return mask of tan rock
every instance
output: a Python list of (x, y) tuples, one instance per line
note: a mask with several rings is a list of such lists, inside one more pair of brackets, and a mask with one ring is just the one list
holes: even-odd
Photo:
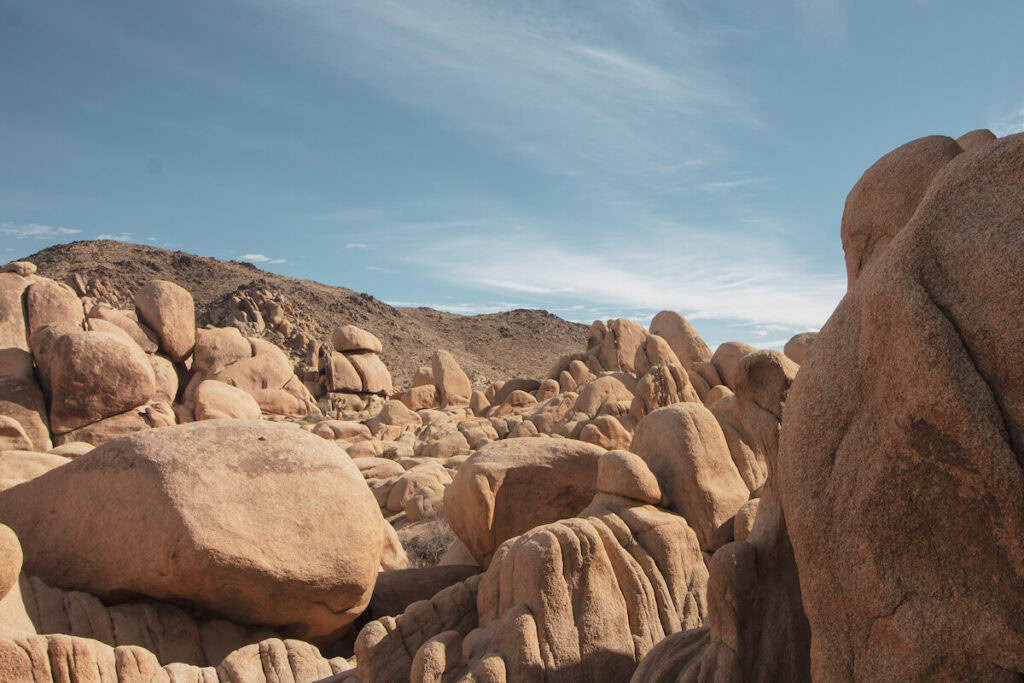
[(207, 375), (214, 375), (223, 368), (237, 361), (253, 356), (252, 346), (249, 340), (242, 336), (239, 330), (233, 327), (197, 329), (193, 361), (193, 371)]
[(0, 378), (10, 377), (33, 378), (33, 364), (29, 345), (24, 298), (24, 293), (30, 281), (12, 272), (1, 272), (0, 277)]
[(956, 143), (965, 151), (971, 151), (982, 147), (998, 139), (989, 129), (979, 129), (967, 133), (957, 138)]
[(518, 389), (513, 391), (498, 405), (493, 405), (487, 415), (497, 417), (501, 417), (517, 413), (521, 413), (525, 410), (537, 404), (537, 399), (532, 395), (524, 391)]
[(725, 342), (716, 349), (711, 361), (722, 381), (717, 384), (723, 384), (735, 391), (736, 374), (739, 363), (743, 357), (756, 351), (754, 347), (741, 342)]
[[(903, 680), (943, 677), (953, 680), (1010, 680), (1024, 668), (1024, 501), (1024, 369), (1019, 362), (1021, 313), (1024, 309), (1024, 183), (1024, 136), (1014, 134), (957, 156), (958, 145), (947, 138), (925, 138), (893, 151), (869, 169), (851, 192), (843, 222), (848, 264), (861, 265), (846, 295), (817, 336), (811, 356), (800, 369), (785, 406), (779, 457), (779, 491), (797, 563), (802, 601), (813, 636), (809, 674), (820, 680), (840, 677)], [(886, 247), (876, 240), (872, 251), (847, 238), (894, 234)], [(754, 534), (760, 529), (765, 503), (762, 497)], [(860, 216), (847, 227), (852, 206)]]
[(470, 399), (469, 407), (477, 417), (483, 417), (491, 404), (482, 391), (474, 390)]
[(363, 392), (368, 393), (382, 394), (388, 396), (393, 392), (392, 379), (388, 369), (376, 354), (368, 353), (351, 353), (346, 356), (360, 377)]
[(718, 423), (710, 412), (699, 403), (680, 403), (651, 412), (639, 423), (629, 450), (643, 458), (658, 479), (669, 502), (669, 508), (684, 516), (696, 533), (703, 549), (712, 550), (729, 541), (731, 536), (730, 520), (749, 497), (749, 492), (732, 461), (726, 440)]
[(0, 267), (0, 272), (9, 273), (14, 273), (23, 277), (27, 277), (36, 273), (37, 268), (35, 264), (27, 261), (14, 261), (6, 264), (2, 267)]
[(439, 399), (439, 395), (436, 385), (425, 385), (415, 386), (400, 395), (400, 399), (410, 410), (417, 411), (438, 407), (440, 404)]
[(414, 388), (421, 386), (434, 385), (435, 383), (432, 367), (428, 365), (419, 367), (411, 380), (411, 387)]
[(371, 433), (376, 434), (382, 425), (395, 425), (405, 427), (417, 428), (423, 424), (421, 416), (396, 399), (386, 402), (378, 414), (365, 422)]
[(73, 459), (92, 451), (96, 447), (91, 444), (86, 442), (68, 442), (55, 447), (49, 451), (49, 453)]
[(560, 391), (559, 383), (553, 379), (547, 379), (542, 382), (534, 394), (536, 399), (538, 402), (545, 401), (550, 398), (558, 395)]
[(372, 439), (371, 429), (366, 425), (358, 422), (338, 420), (325, 420), (317, 423), (311, 431), (322, 438), (333, 440), (344, 440), (352, 443)]
[(798, 365), (802, 365), (805, 361), (812, 347), (814, 340), (817, 336), (817, 332), (805, 332), (794, 335), (786, 344), (784, 348), (785, 355)]
[(651, 334), (638, 346), (634, 361), (634, 374), (639, 377), (650, 371), (653, 366), (664, 365), (682, 366), (681, 362), (666, 340), (658, 335)]
[(710, 361), (699, 363), (694, 366), (694, 371), (705, 380), (709, 388), (724, 384), (714, 364)]
[(175, 424), (176, 416), (171, 406), (165, 403), (150, 403), (114, 416), (108, 417), (63, 434), (54, 434), (53, 443), (58, 446), (73, 442), (85, 442), (95, 446), (120, 437), (153, 428)]
[(648, 333), (640, 325), (626, 318), (619, 318), (609, 322), (607, 332), (604, 336), (600, 346), (599, 357), (601, 365), (607, 370), (633, 372), (637, 349), (644, 341)]
[[(619, 450), (629, 448), (633, 437), (633, 430), (628, 428), (624, 423), (623, 418), (609, 415), (600, 415), (581, 428), (578, 439), (581, 441), (599, 446), (604, 449)], [(626, 417), (631, 423), (635, 428), (635, 420)]]
[[(307, 638), (327, 637), (351, 622), (367, 603), (381, 558), (383, 541), (380, 512), (353, 463), (333, 445), (299, 429), (269, 423), (230, 420), (200, 422), (128, 436), (100, 447), (89, 455), (0, 494), (0, 519), (17, 533), (23, 544), (26, 571), (58, 586), (85, 590), (101, 598), (132, 593), (163, 600), (181, 601), (240, 622), (277, 626)], [(138, 515), (123, 515), (124, 510), (140, 510)], [(170, 553), (167, 538), (176, 539)]]
[(524, 413), (524, 419), (533, 423), (539, 433), (551, 434), (558, 423), (575, 412), (575, 404), (579, 396), (573, 392), (568, 392), (548, 399), (541, 403), (536, 404), (533, 408)]
[(541, 524), (575, 515), (590, 502), (596, 489), (598, 459), (605, 449), (574, 441), (526, 438), (503, 440), (484, 446), (462, 465), (446, 492), (444, 501), (445, 515), (452, 529), (482, 566), (486, 566), (496, 548), (505, 540)]
[(62, 331), (58, 326), (38, 328), (31, 337), (34, 355), (44, 387), (50, 398), (49, 422), (52, 433), (61, 434), (145, 404), (153, 397), (156, 388), (154, 373), (146, 354), (136, 345), (122, 337), (102, 332)]
[(68, 286), (50, 279), (37, 277), (32, 280), (25, 292), (25, 302), (30, 339), (33, 331), (42, 327), (55, 324), (72, 326), (81, 329), (85, 317), (81, 301), (72, 289)]
[(179, 387), (179, 378), (177, 370), (170, 360), (163, 356), (155, 353), (146, 355), (154, 373), (155, 390), (151, 400), (168, 403), (175, 402)]
[(30, 480), (66, 463), (71, 462), (71, 459), (57, 455), (32, 451), (12, 450), (0, 451), (0, 480), (12, 482), (18, 482)]
[(369, 332), (353, 325), (344, 325), (334, 330), (332, 334), (332, 344), (335, 350), (341, 352), (366, 352), (374, 354), (380, 354), (382, 350), (382, 344), (376, 336)]
[(194, 395), (196, 420), (225, 419), (256, 420), (261, 419), (260, 405), (247, 392), (215, 380), (204, 380), (197, 388)]
[(558, 380), (559, 388), (560, 392), (576, 392), (578, 386), (577, 383), (568, 370), (564, 370), (559, 373)]
[(122, 312), (104, 303), (99, 303), (90, 309), (88, 316), (90, 326), (94, 324), (96, 320), (101, 320), (120, 329), (139, 345), (142, 350), (150, 355), (158, 350), (158, 337), (151, 329), (126, 315)]
[(612, 450), (599, 456), (597, 488), (600, 492), (629, 498), (656, 505), (661, 501), (662, 495), (657, 479), (640, 456), (623, 450)]
[(746, 541), (754, 527), (759, 499), (755, 498), (746, 503), (737, 511), (734, 522), (734, 537), (736, 541)]
[(13, 450), (18, 450), (29, 451), (33, 450), (33, 442), (20, 423), (15, 418), (0, 414), (0, 451)]
[(734, 392), (728, 387), (724, 385), (717, 385), (708, 390), (704, 402), (709, 408), (720, 400), (734, 395)]
[(437, 350), (431, 358), (432, 375), (439, 392), (439, 401), (442, 406), (451, 403), (458, 403), (452, 399), (460, 399), (467, 403), (472, 393), (472, 387), (469, 379), (450, 352), (443, 350)]
[(580, 391), (576, 402), (575, 409), (591, 417), (595, 417), (603, 404), (607, 401), (632, 401), (634, 394), (623, 382), (620, 378), (609, 375), (605, 375), (587, 384)]
[(943, 136), (930, 136), (907, 143), (882, 157), (866, 171), (848, 195), (843, 215), (841, 235), (846, 262), (850, 286), (876, 254), (884, 250), (895, 235), (911, 218), (937, 174), (955, 157), (964, 151), (953, 139)]
[(175, 362), (180, 362), (192, 354), (196, 339), (195, 310), (193, 298), (189, 292), (174, 283), (162, 280), (151, 280), (135, 292), (134, 301), (140, 319), (156, 333), (160, 343), (160, 348)]
[(654, 316), (650, 325), (650, 333), (664, 338), (679, 360), (686, 369), (690, 370), (698, 363), (710, 361), (712, 356), (711, 350), (686, 319), (678, 313), (673, 311), (663, 311)]

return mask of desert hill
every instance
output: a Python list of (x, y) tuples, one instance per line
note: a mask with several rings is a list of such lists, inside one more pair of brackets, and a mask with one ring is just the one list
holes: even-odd
[[(475, 384), (512, 377), (541, 378), (559, 357), (585, 346), (588, 328), (540, 310), (517, 310), (485, 315), (463, 316), (425, 308), (395, 308), (370, 296), (349, 289), (268, 273), (249, 263), (222, 260), (148, 246), (107, 240), (94, 240), (55, 245), (25, 258), (38, 266), (40, 275), (63, 281), (77, 273), (85, 282), (100, 281), (105, 289), (129, 302), (131, 293), (147, 281), (155, 278), (173, 281), (188, 290), (195, 299), (197, 320), (220, 324), (225, 307), (230, 307), (232, 295), (238, 291), (268, 290), (281, 295), (292, 324), (310, 338), (322, 342), (330, 339), (331, 331), (341, 325), (354, 324), (375, 334), (383, 344), (382, 358), (392, 372), (396, 387), (406, 386), (418, 367), (426, 363), (435, 349), (449, 349)], [(280, 344), (284, 341), (268, 328), (263, 335)]]

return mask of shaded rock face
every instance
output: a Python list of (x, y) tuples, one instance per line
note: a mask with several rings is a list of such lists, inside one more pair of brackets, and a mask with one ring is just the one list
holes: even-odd
[[(848, 263), (860, 266), (847, 294), (820, 334), (792, 389), (784, 420), (778, 482), (800, 573), (801, 592), (812, 632), (811, 671), (819, 679), (955, 680), (1018, 680), (1024, 669), (1024, 368), (1019, 359), (1024, 335), (1024, 135), (1016, 135), (974, 146), (963, 154), (950, 138), (924, 138), (892, 152), (867, 171), (847, 203), (893, 204), (888, 244), (877, 243), (867, 266), (857, 246), (847, 248)], [(889, 170), (901, 156), (913, 163), (913, 193), (900, 184), (868, 190), (868, 180)], [(844, 245), (860, 224), (844, 216)]]
[(272, 626), (305, 638), (328, 637), (357, 617), (369, 599), (385, 541), (379, 508), (352, 461), (337, 446), (295, 427), (254, 421), (213, 420), (140, 433), (111, 441), (80, 458), (0, 494), (0, 521), (10, 526), (21, 538), (27, 572), (59, 588), (83, 590), (109, 601), (137, 595), (192, 605), (239, 622)]

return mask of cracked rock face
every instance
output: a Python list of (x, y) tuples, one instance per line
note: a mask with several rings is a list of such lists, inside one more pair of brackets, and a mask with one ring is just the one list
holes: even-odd
[[(924, 149), (958, 152), (929, 156), (943, 160), (911, 207), (885, 205), (884, 218), (904, 221), (885, 230), (886, 240), (874, 240), (870, 260), (854, 254), (858, 268), (847, 295), (814, 342), (814, 349), (793, 385), (783, 423), (778, 485), (798, 566), (803, 604), (812, 630), (811, 667), (814, 679), (919, 680), (938, 677), (962, 680), (1015, 680), (1024, 669), (1024, 366), (1020, 361), (1024, 326), (1024, 134), (958, 148), (954, 140), (925, 138), (880, 159), (883, 176), (895, 158)], [(857, 233), (846, 216), (843, 236)], [(873, 166), (864, 178), (880, 174)]]

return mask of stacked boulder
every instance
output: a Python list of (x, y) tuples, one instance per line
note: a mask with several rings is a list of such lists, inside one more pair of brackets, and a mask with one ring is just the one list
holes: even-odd
[(362, 329), (352, 325), (345, 325), (333, 331), (331, 342), (331, 349), (321, 348), (319, 356), (319, 368), (324, 388), (327, 392), (362, 394), (375, 394), (387, 397), (393, 392), (392, 377), (379, 356), (382, 350), (382, 344), (376, 336)]
[(419, 368), (412, 380), (412, 387), (401, 395), (400, 399), (411, 409), (416, 410), (435, 408), (456, 408), (469, 406), (474, 393), (470, 380), (451, 353), (444, 350), (437, 350), (431, 358), (430, 364)]

